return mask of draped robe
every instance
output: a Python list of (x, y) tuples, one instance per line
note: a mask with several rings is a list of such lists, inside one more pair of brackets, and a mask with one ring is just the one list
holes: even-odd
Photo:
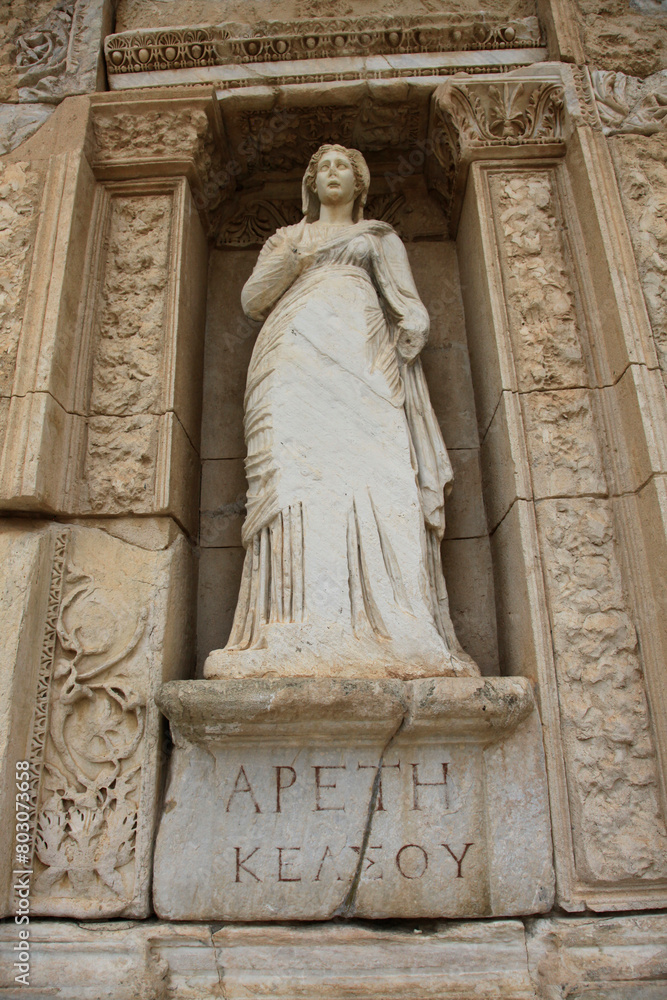
[(245, 399), (247, 514), (242, 535), (246, 553), (234, 625), (226, 648), (212, 653), (205, 666), (205, 676), (377, 676), (410, 677), (479, 673), (475, 663), (462, 651), (452, 627), (440, 558), (440, 542), (444, 533), (444, 492), (452, 479), (451, 466), (431, 403), (418, 355), (428, 338), (429, 318), (415, 287), (404, 246), (389, 224), (366, 220), (346, 227), (311, 224), (306, 221), (280, 230), (267, 241), (242, 295), (244, 311), (253, 319), (264, 320), (249, 366)]

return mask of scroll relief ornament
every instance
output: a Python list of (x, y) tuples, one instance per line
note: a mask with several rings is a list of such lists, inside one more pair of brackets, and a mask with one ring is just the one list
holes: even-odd
[(17, 52), (16, 63), (19, 73), (19, 88), (37, 87), (44, 79), (62, 75), (65, 71), (75, 6), (74, 0), (63, 0), (52, 9), (43, 24), (19, 36), (17, 40)]
[(127, 661), (145, 633), (148, 612), (102, 594), (92, 578), (68, 562), (64, 575), (62, 599), (56, 626), (57, 645), (54, 653), (48, 712), (48, 727), (36, 823), (34, 895), (69, 899), (97, 893), (106, 885), (109, 899), (115, 903), (131, 900), (134, 891), (132, 867), (135, 852), (140, 791), (141, 753), (145, 723), (145, 700), (134, 688), (126, 673)]
[(221, 65), (340, 57), (534, 47), (544, 45), (537, 18), (511, 19), (468, 18), (452, 14), (411, 17), (324, 18), (291, 22), (267, 21), (254, 25), (235, 23), (209, 26), (130, 31), (109, 36), (104, 45), (109, 74), (157, 71)]
[(667, 70), (663, 70), (643, 80), (614, 71), (592, 71), (591, 79), (603, 130), (606, 135), (627, 134), (639, 134), (649, 136), (667, 129)]

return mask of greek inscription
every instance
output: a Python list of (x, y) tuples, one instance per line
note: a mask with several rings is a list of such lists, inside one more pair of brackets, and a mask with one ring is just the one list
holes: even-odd
[(378, 772), (379, 770), (378, 781), (378, 787), (376, 807), (377, 812), (386, 811), (383, 802), (383, 773), (386, 769), (391, 768), (400, 769), (400, 761), (395, 764), (389, 764), (383, 763), (379, 765), (367, 764), (358, 763), (357, 770), (371, 768)]
[[(395, 861), (397, 869), (404, 878), (409, 879), (420, 879), (425, 873), (428, 867), (428, 855), (425, 849), (419, 845), (415, 844), (408, 844), (401, 847), (397, 853)], [(409, 850), (411, 854), (406, 854)]]
[(333, 866), (337, 876), (337, 881), (341, 881), (342, 879), (338, 873), (335, 864), (334, 856), (329, 846), (327, 845), (321, 859), (317, 873), (313, 881), (319, 881), (326, 862), (327, 858), (331, 859), (331, 863)]
[(325, 789), (330, 790), (336, 789), (337, 785), (335, 780), (332, 782), (322, 782), (322, 771), (346, 770), (346, 765), (317, 765), (312, 767), (315, 772), (316, 796), (316, 803), (314, 811), (345, 811), (345, 805), (322, 804), (321, 799), (322, 793)]
[(229, 797), (226, 807), (226, 812), (229, 812), (232, 800), (236, 794), (249, 794), (256, 813), (261, 814), (261, 810), (258, 804), (243, 766), (241, 766), (237, 775), (232, 792)]
[(241, 847), (235, 847), (236, 861), (236, 869), (235, 882), (241, 882), (241, 871), (244, 871), (258, 882), (262, 881), (246, 864), (260, 849), (259, 847), (255, 847), (252, 851), (243, 858), (241, 858)]
[(299, 847), (277, 847), (278, 855), (278, 882), (301, 882), (301, 876), (295, 876), (285, 872), (284, 865), (288, 868), (291, 864), (295, 863), (297, 859), (291, 859), (287, 858), (283, 861), (283, 852), (298, 852), (302, 849)]
[(462, 863), (470, 847), (473, 846), (473, 842), (465, 843), (464, 849), (459, 859), (451, 849), (448, 844), (441, 844), (446, 849), (457, 864), (457, 878), (462, 878)]
[[(281, 791), (290, 788), (295, 784), (297, 776), (296, 771), (292, 766), (286, 765), (275, 766), (276, 778), (276, 813), (281, 813)], [(282, 776), (283, 771), (291, 773), (291, 781), (288, 783), (283, 783)]]
[[(369, 845), (366, 849), (366, 858), (365, 856), (366, 865), (363, 871), (364, 876), (368, 872), (371, 867), (375, 867), (377, 863), (375, 859), (371, 857), (370, 852), (373, 851), (382, 851), (382, 845)], [(381, 868), (378, 872), (374, 872), (369, 878), (372, 880), (380, 880), (384, 877)], [(361, 848), (358, 846), (354, 846), (350, 845), (350, 849), (357, 854), (360, 854)]]
[(445, 790), (445, 805), (447, 805), (446, 792), (448, 769), (448, 763), (442, 762), (443, 781), (419, 781), (418, 772), (419, 765), (415, 763), (411, 763), (412, 771), (413, 799), (412, 811), (418, 811), (422, 810), (419, 804), (419, 789), (429, 787), (443, 787)]

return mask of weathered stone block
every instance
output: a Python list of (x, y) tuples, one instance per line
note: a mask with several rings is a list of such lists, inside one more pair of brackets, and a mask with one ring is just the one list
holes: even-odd
[(245, 551), (242, 547), (206, 548), (201, 549), (199, 564), (197, 631), (197, 654), (198, 666), (202, 667), (207, 656), (212, 650), (224, 648), (230, 633), (237, 602), (242, 573)]
[(498, 673), (498, 646), (493, 571), (489, 541), (487, 535), (477, 537), (444, 540), (441, 549), (451, 616), (456, 633), (464, 649), (475, 661), (484, 675), (494, 675)]
[[(371, 927), (367, 922), (281, 926), (262, 924), (219, 927), (161, 922), (71, 923), (35, 920), (31, 922), (32, 990), (59, 990), (70, 1000), (135, 1000), (139, 997), (178, 996), (179, 1000), (209, 1000), (222, 990), (229, 1000), (241, 1000), (260, 995), (268, 1000), (291, 1000), (295, 997), (338, 1000), (342, 995), (354, 1000), (380, 995), (393, 1000), (430, 1000), (475, 996), (476, 1000), (536, 1000), (528, 969), (523, 923), (512, 920), (431, 923), (428, 927), (401, 925)], [(0, 925), (0, 987), (15, 987), (9, 975), (16, 930), (11, 923)]]
[(243, 401), (247, 371), (259, 324), (247, 319), (241, 307), (241, 289), (250, 275), (256, 261), (256, 251), (233, 250), (213, 252), (210, 258), (204, 371), (202, 441), (202, 455), (204, 459), (241, 458), (246, 454), (243, 433)]
[(550, 1000), (565, 996), (598, 997), (608, 1000), (660, 1000), (664, 997), (667, 974), (667, 914), (594, 918), (539, 918), (528, 921), (526, 939), (530, 972), (539, 997)]
[(342, 917), (416, 917), (501, 915), (549, 910), (554, 895), (540, 727), (526, 680), (442, 678), (417, 682), (295, 679), (287, 681), (197, 681), (164, 686), (157, 701), (171, 720), (176, 746), (156, 852), (154, 898), (158, 915), (172, 919), (274, 920)]
[(482, 495), (480, 456), (479, 449), (453, 449), (448, 452), (454, 475), (451, 492), (446, 499), (446, 526), (445, 537), (449, 539), (482, 537), (487, 534), (486, 517)]
[(202, 466), (201, 510), (200, 515), (200, 544), (204, 547), (218, 547), (241, 546), (241, 532), (245, 511), (247, 483), (243, 460), (239, 459), (206, 460)]

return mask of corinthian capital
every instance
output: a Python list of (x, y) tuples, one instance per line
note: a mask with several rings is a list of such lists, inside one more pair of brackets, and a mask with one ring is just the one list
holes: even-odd
[(449, 81), (436, 90), (432, 99), (430, 138), (433, 155), (431, 161), (429, 183), (440, 195), (448, 207), (453, 226), (457, 221), (470, 163), (478, 159), (519, 159), (550, 155), (561, 155), (564, 151), (564, 134), (563, 121), (564, 95), (562, 87), (554, 82), (514, 80), (500, 83), (480, 82), (461, 83)]

